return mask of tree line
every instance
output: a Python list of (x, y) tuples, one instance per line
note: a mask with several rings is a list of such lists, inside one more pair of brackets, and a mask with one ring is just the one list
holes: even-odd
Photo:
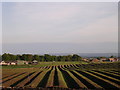
[(30, 61), (34, 60), (41, 61), (47, 61), (45, 62), (52, 61), (81, 61), (82, 59), (82, 57), (76, 54), (63, 56), (58, 56), (46, 54), (42, 55), (40, 55), (34, 54), (36, 55), (29, 54), (15, 55), (7, 53), (3, 53), (5, 54), (1, 55), (0, 59), (1, 57), (3, 61), (12, 61), (21, 60)]

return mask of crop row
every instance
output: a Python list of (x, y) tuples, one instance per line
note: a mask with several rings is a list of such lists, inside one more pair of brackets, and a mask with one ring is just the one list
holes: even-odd
[[(94, 69), (90, 70), (79, 70), (80, 66), (76, 64), (70, 64), (72, 65), (67, 65), (51, 66), (47, 66), (38, 68), (26, 69), (22, 69), (18, 71), (16, 70), (9, 72), (11, 71), (6, 71), (6, 73), (4, 71), (4, 74), (0, 82), (0, 84), (4, 87), (29, 87), (33, 88), (40, 87), (46, 88), (44, 87), (57, 87), (68, 88), (83, 89), (81, 88), (92, 89), (100, 88), (107, 89), (116, 89), (116, 90), (120, 88), (120, 82), (119, 78), (120, 78), (119, 74), (117, 74), (118, 70), (98, 70)], [(6, 74), (10, 73), (9, 75)], [(83, 64), (82, 68), (84, 66)]]

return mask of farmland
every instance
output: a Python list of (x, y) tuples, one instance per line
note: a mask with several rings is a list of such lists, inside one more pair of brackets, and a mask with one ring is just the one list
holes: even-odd
[(26, 67), (21, 68), (17, 68), (17, 66), (13, 68), (7, 67), (4, 66), (2, 70), (2, 76), (0, 79), (0, 86), (2, 86), (4, 88), (21, 88), (19, 87), (26, 88), (38, 88), (42, 89), (49, 88), (53, 88), (57, 90), (61, 89), (96, 89), (115, 90), (119, 90), (120, 86), (120, 79), (119, 81), (120, 76), (118, 68), (120, 63), (119, 62), (109, 63), (90, 63), (68, 62), (66, 63), (62, 62), (58, 63), (60, 62), (55, 63), (51, 62), (52, 63), (43, 63), (33, 67), (32, 66), (28, 68)]

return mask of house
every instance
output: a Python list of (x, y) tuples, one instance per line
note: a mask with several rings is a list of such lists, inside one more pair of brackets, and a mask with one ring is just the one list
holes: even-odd
[(7, 61), (6, 64), (9, 65), (17, 65), (17, 62), (15, 61)]
[(29, 64), (29, 62), (28, 61), (24, 61), (24, 64)]
[(109, 58), (108, 60), (111, 62), (119, 61), (118, 60), (118, 58)]
[(101, 61), (95, 58), (90, 62), (98, 62)]
[(11, 65), (11, 63), (7, 61), (6, 63), (5, 61), (6, 65)]
[(101, 63), (102, 62), (107, 61), (107, 58), (100, 58)]
[(90, 61), (86, 58), (81, 59), (86, 62)]
[(10, 65), (17, 65), (17, 62), (10, 62)]
[(28, 64), (28, 61), (21, 60), (17, 60), (17, 65), (21, 65)]
[(24, 63), (24, 61), (22, 60), (17, 60), (17, 65), (23, 65)]
[(16, 65), (18, 63), (11, 61), (12, 62), (6, 61), (8, 62), (2, 61), (1, 60), (0, 65)]
[(0, 65), (6, 65), (8, 64), (4, 61), (2, 61), (1, 60)]
[(33, 60), (32, 63), (33, 64), (38, 64), (38, 61), (37, 60)]

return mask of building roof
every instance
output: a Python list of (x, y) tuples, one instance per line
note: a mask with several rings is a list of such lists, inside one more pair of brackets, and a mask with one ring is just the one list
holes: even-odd
[(36, 60), (31, 61), (35, 63), (39, 61)]

